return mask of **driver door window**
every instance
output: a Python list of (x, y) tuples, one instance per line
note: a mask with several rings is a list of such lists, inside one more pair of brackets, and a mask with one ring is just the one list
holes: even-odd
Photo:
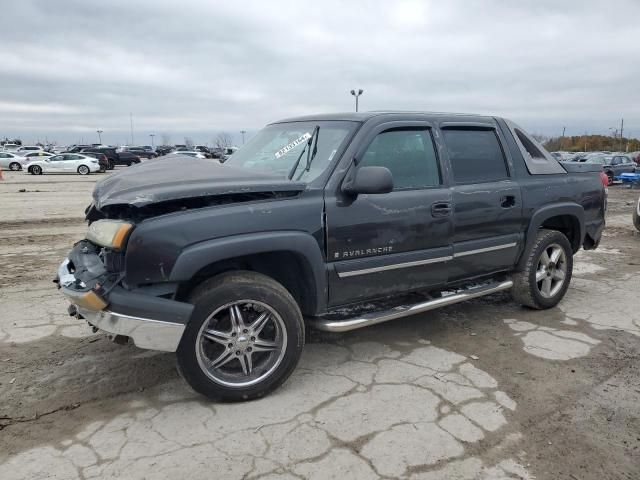
[(359, 163), (359, 167), (366, 166), (380, 166), (388, 168), (392, 175), (394, 183), (394, 190), (403, 190), (434, 187), (440, 185), (441, 179), (436, 155), (430, 131), (426, 129), (397, 129), (383, 132), (377, 135), (368, 147)]

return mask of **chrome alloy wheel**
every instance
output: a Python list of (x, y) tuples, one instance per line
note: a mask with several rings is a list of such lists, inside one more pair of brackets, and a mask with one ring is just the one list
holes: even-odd
[(239, 300), (224, 305), (212, 313), (203, 323), (196, 340), (196, 357), (202, 371), (215, 382), (230, 387), (246, 387), (261, 382), (272, 373), (281, 363), (287, 347), (287, 335), (285, 325), (279, 314), (267, 304), (251, 300)]
[(537, 287), (541, 295), (545, 298), (551, 298), (557, 294), (563, 287), (565, 281), (567, 270), (567, 261), (564, 249), (559, 244), (551, 244), (544, 250), (539, 259), (536, 271), (536, 281)]

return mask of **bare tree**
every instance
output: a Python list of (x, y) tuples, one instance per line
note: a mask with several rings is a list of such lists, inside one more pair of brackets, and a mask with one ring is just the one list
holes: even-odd
[(221, 148), (227, 148), (232, 146), (233, 142), (231, 137), (228, 133), (224, 132), (220, 132), (217, 136), (215, 140), (215, 143), (216, 147)]
[(184, 137), (184, 145), (188, 148), (193, 148), (194, 144), (194, 142), (192, 138), (188, 137)]
[(162, 145), (170, 145), (171, 139), (170, 135), (166, 133), (162, 133), (161, 135), (161, 139)]

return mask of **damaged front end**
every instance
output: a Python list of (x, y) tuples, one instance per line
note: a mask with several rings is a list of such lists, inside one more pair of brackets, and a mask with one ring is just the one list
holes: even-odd
[[(177, 299), (178, 282), (168, 280), (167, 273), (182, 247), (170, 240), (184, 239), (185, 231), (177, 226), (155, 229), (162, 220), (184, 211), (197, 212), (208, 208), (233, 204), (258, 204), (275, 199), (296, 197), (306, 185), (282, 180), (269, 175), (257, 175), (247, 178), (246, 172), (196, 159), (159, 161), (126, 169), (98, 182), (93, 193), (93, 202), (85, 211), (89, 227), (86, 238), (75, 244), (68, 256), (60, 265), (56, 281), (60, 289), (71, 304), (70, 313), (85, 318), (89, 324), (118, 338), (129, 337), (138, 347), (166, 351), (176, 351), (194, 306)], [(204, 223), (191, 221), (190, 225), (200, 225)], [(159, 275), (148, 273), (157, 270)]]
[(71, 304), (69, 310), (70, 314), (86, 319), (91, 326), (103, 331), (118, 339), (125, 337), (131, 338), (137, 347), (171, 352), (177, 349), (185, 327), (193, 309), (192, 305), (165, 298), (136, 293), (123, 287), (122, 253), (99, 246), (88, 240), (82, 240), (75, 245), (65, 260), (60, 264), (55, 281), (63, 294)]

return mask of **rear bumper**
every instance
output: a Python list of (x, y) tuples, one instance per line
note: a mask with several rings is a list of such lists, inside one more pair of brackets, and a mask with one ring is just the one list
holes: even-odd
[(71, 304), (75, 306), (75, 310), (91, 325), (109, 334), (129, 337), (140, 348), (172, 352), (176, 351), (187, 323), (193, 310), (193, 305), (164, 298), (133, 292), (110, 282), (112, 275), (105, 271), (99, 256), (93, 249), (87, 248), (88, 242), (79, 242), (70, 253), (69, 257), (60, 264), (56, 281), (61, 292)]

